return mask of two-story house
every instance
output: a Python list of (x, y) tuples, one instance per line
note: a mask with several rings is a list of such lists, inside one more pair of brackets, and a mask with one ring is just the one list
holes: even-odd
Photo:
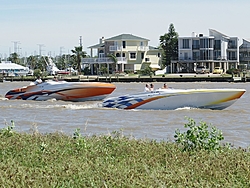
[(223, 34), (213, 29), (209, 29), (209, 36), (205, 36), (201, 34), (192, 33), (192, 37), (178, 37), (178, 61), (173, 61), (171, 64), (171, 72), (195, 72), (198, 65), (202, 65), (207, 67), (212, 72), (215, 67), (221, 67), (225, 71), (232, 68), (237, 68), (239, 61), (239, 41), (238, 37), (230, 37)]
[(248, 70), (250, 67), (250, 39), (243, 39), (243, 42), (239, 49), (240, 57), (240, 64), (242, 64), (246, 66)]
[[(149, 46), (149, 40), (141, 37), (135, 36), (131, 34), (123, 34), (106, 39), (103, 37), (99, 40), (99, 44), (94, 45), (89, 47), (91, 51), (91, 58), (86, 58), (82, 59), (82, 63), (91, 65), (92, 73), (96, 73), (95, 68), (99, 68), (101, 66), (107, 66), (110, 73), (117, 72), (121, 72), (128, 71), (135, 72), (143, 69), (147, 66), (149, 66), (153, 69), (159, 69), (161, 65), (161, 55), (160, 50), (161, 49)], [(108, 55), (112, 54), (116, 57), (117, 61), (116, 66), (111, 65), (115, 63)], [(93, 59), (93, 50), (97, 50), (97, 57)]]

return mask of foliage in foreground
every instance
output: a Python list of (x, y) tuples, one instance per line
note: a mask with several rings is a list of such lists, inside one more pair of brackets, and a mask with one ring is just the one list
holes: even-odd
[(182, 147), (183, 151), (191, 151), (205, 149), (203, 150), (214, 151), (220, 149), (220, 143), (224, 138), (220, 129), (219, 131), (215, 126), (209, 127), (206, 122), (202, 121), (201, 121), (199, 126), (197, 126), (195, 121), (191, 118), (187, 118), (189, 122), (183, 126), (186, 128), (190, 128), (186, 131), (188, 132), (181, 133), (179, 129), (177, 129), (175, 133), (176, 143)]
[(138, 140), (124, 136), (119, 132), (114, 132), (108, 135), (94, 136), (88, 137), (82, 136), (79, 129), (76, 130), (72, 137), (60, 133), (46, 134), (40, 134), (35, 132), (31, 134), (13, 132), (14, 122), (0, 132), (0, 184), (5, 187), (250, 187), (250, 152), (240, 149), (230, 149), (221, 147), (217, 152), (209, 152), (205, 150), (194, 151), (191, 156), (189, 152), (181, 151), (176, 143), (166, 142), (157, 142), (153, 140)]

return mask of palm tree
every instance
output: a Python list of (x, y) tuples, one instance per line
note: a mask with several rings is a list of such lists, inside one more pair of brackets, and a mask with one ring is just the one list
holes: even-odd
[(31, 56), (33, 55), (29, 56), (27, 60), (28, 62), (29, 68), (33, 70), (36, 68), (36, 65), (38, 61), (38, 57), (36, 56)]
[(75, 59), (77, 66), (78, 74), (81, 74), (81, 58), (85, 58), (86, 56), (86, 52), (84, 51), (83, 50), (82, 46), (78, 46), (80, 47), (75, 47), (75, 49), (70, 51), (75, 54), (73, 56), (74, 60)]
[(112, 61), (113, 61), (114, 68), (113, 66), (112, 70), (115, 70), (116, 72), (117, 62), (118, 61), (116, 56), (113, 54), (109, 54), (108, 56), (111, 60)]

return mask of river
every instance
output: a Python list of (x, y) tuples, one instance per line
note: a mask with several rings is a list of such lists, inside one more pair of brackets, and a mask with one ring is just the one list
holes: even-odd
[[(173, 141), (176, 128), (182, 131), (186, 131), (184, 124), (188, 122), (185, 117), (193, 118), (198, 125), (200, 121), (204, 121), (216, 127), (222, 131), (225, 138), (224, 142), (232, 143), (234, 146), (246, 148), (250, 145), (250, 115), (249, 117), (250, 103), (249, 99), (250, 91), (250, 83), (225, 83), (203, 82), (175, 83), (171, 82), (167, 85), (174, 88), (245, 88), (247, 91), (238, 101), (228, 108), (223, 110), (192, 109), (164, 110), (134, 110), (108, 109), (101, 107), (101, 101), (81, 102), (77, 103), (73, 102), (55, 101), (34, 101), (12, 100), (4, 100), (4, 95), (9, 90), (30, 84), (27, 82), (4, 82), (0, 84), (0, 110), (0, 129), (9, 125), (12, 119), (15, 123), (15, 130), (18, 132), (28, 132), (37, 130), (41, 133), (61, 132), (72, 136), (76, 129), (79, 128), (82, 135), (93, 135), (108, 134), (114, 131), (121, 131), (122, 134), (134, 137), (138, 139), (145, 138), (157, 140)], [(120, 95), (140, 92), (144, 90), (145, 83), (115, 83), (117, 89), (109, 96), (116, 96)], [(164, 83), (154, 83), (155, 88), (161, 87)]]

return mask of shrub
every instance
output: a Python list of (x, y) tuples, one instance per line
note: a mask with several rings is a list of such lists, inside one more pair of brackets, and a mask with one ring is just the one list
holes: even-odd
[(214, 151), (219, 149), (220, 145), (219, 141), (223, 140), (224, 138), (221, 131), (216, 128), (215, 126), (209, 127), (206, 122), (201, 121), (199, 126), (197, 126), (195, 121), (191, 118), (187, 118), (189, 122), (183, 126), (190, 129), (186, 131), (188, 132), (181, 133), (179, 129), (178, 128), (175, 132), (176, 143), (182, 147), (183, 151), (191, 151), (204, 149), (205, 150)]
[(11, 120), (11, 125), (8, 125), (5, 129), (4, 127), (1, 131), (0, 129), (0, 135), (8, 137), (12, 136), (14, 133), (13, 128), (14, 130), (15, 124), (13, 120)]

